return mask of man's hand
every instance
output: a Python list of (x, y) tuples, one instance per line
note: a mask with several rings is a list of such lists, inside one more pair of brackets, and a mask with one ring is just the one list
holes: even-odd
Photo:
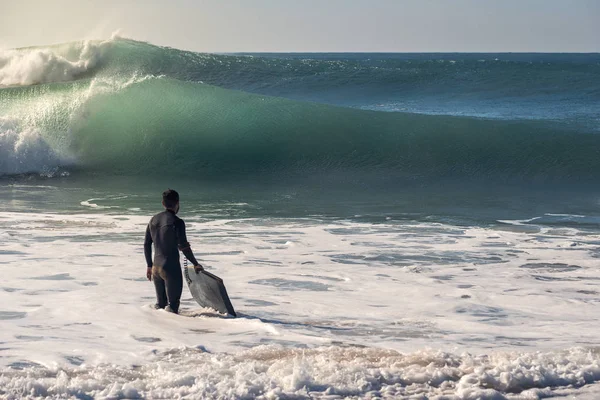
[(194, 265), (194, 269), (197, 274), (202, 271), (204, 270), (203, 266), (199, 264), (195, 266)]
[(147, 270), (147, 271), (146, 275), (148, 280), (151, 281), (152, 279), (152, 267), (148, 267)]

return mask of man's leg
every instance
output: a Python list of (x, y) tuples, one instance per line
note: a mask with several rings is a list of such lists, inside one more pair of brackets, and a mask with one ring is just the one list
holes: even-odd
[(168, 304), (167, 294), (166, 289), (165, 280), (163, 279), (164, 273), (163, 268), (155, 266), (152, 269), (152, 276), (155, 287), (156, 295), (157, 299), (156, 308), (160, 308), (164, 309)]
[(167, 272), (166, 286), (166, 290), (170, 311), (178, 314), (180, 303), (180, 299), (182, 294), (183, 284), (183, 279), (180, 267)]

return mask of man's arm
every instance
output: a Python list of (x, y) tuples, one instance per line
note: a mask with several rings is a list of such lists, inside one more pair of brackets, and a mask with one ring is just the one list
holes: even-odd
[(152, 243), (153, 243), (150, 231), (150, 225), (148, 224), (145, 235), (144, 246), (144, 253), (147, 265), (147, 277), (149, 281), (151, 278), (151, 271), (153, 263), (152, 258)]
[(194, 256), (189, 243), (187, 240), (185, 225), (184, 220), (179, 220), (180, 222), (178, 226), (177, 234), (178, 240), (178, 245), (179, 249), (184, 255), (194, 266), (198, 270), (203, 270), (203, 268), (198, 262)]

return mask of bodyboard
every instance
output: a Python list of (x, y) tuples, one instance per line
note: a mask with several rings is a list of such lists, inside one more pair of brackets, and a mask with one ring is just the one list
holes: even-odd
[(236, 314), (230, 300), (225, 287), (221, 278), (206, 271), (195, 272), (193, 266), (184, 267), (184, 274), (190, 291), (193, 297), (200, 306), (213, 309), (221, 313), (226, 313), (235, 317)]

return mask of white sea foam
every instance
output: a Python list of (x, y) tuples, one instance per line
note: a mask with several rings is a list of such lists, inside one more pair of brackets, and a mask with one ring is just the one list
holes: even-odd
[(32, 397), (79, 397), (83, 394), (97, 398), (264, 398), (298, 398), (335, 399), (360, 397), (369, 398), (418, 398), (473, 399), (535, 399), (554, 395), (551, 387), (579, 387), (600, 379), (600, 367), (597, 354), (581, 349), (552, 353), (505, 353), (491, 356), (455, 355), (441, 352), (425, 351), (403, 354), (390, 350), (332, 347), (322, 347), (311, 349), (287, 349), (280, 346), (260, 346), (233, 354), (211, 354), (197, 348), (183, 348), (160, 352), (152, 356), (150, 363), (135, 367), (121, 367), (114, 365), (55, 367), (23, 366), (27, 371), (27, 376), (19, 369), (4, 369), (0, 381), (0, 391), (13, 398), (28, 395)]
[[(146, 279), (141, 243), (148, 216), (111, 214), (105, 209), (96, 214), (72, 215), (0, 212), (0, 267), (4, 278), (0, 286), (0, 349), (0, 397), (81, 397), (212, 398), (351, 397), (478, 399), (532, 399), (556, 395), (576, 395), (582, 390), (599, 393), (592, 384), (600, 379), (598, 276), (596, 249), (600, 235), (587, 232), (577, 235), (515, 229), (500, 225), (497, 229), (469, 228), (441, 224), (386, 221), (376, 225), (346, 221), (291, 220), (281, 219), (208, 220), (187, 215), (188, 236), (197, 254), (210, 271), (224, 278), (239, 318), (225, 318), (198, 308), (185, 288), (182, 317), (151, 309), (154, 288)], [(576, 239), (577, 247), (565, 246)]]
[(112, 40), (100, 42), (87, 41), (71, 43), (66, 50), (62, 45), (49, 48), (31, 48), (0, 51), (0, 86), (19, 86), (53, 82), (60, 82), (69, 81), (97, 66), (104, 55), (107, 47)]
[(20, 122), (6, 118), (0, 117), (0, 174), (20, 174), (35, 171), (47, 175), (54, 174), (57, 170), (57, 166), (66, 166), (71, 164), (73, 160), (68, 156), (59, 152), (54, 150), (44, 137), (43, 133), (36, 127), (21, 126)]
[(80, 202), (80, 205), (91, 208), (98, 209), (102, 209), (117, 208), (114, 206), (103, 206), (93, 202), (95, 201), (102, 200), (106, 200), (102, 198), (97, 199), (93, 198), (91, 199), (85, 200)]

